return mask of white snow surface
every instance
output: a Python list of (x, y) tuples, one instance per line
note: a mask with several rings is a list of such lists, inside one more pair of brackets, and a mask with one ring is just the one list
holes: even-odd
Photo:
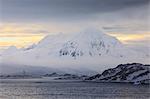
[(49, 35), (47, 36), (36, 44), (32, 45), (27, 48), (23, 49), (17, 49), (16, 47), (12, 46), (2, 53), (1, 58), (1, 62), (0, 64), (5, 64), (9, 65), (14, 64), (20, 65), (39, 66), (43, 66), (55, 68), (59, 69), (60, 68), (69, 68), (73, 69), (80, 68), (86, 68), (97, 71), (103, 71), (103, 70), (119, 64), (122, 63), (136, 62), (147, 63), (149, 62), (149, 57), (147, 57), (143, 54), (139, 52), (137, 52), (124, 46), (117, 38), (110, 36), (97, 30), (91, 29), (87, 29), (87, 30), (77, 33), (70, 35), (65, 34), (61, 33), (53, 35)]

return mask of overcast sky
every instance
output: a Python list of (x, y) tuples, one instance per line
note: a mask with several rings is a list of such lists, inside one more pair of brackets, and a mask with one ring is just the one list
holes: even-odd
[[(13, 33), (16, 37), (18, 34), (21, 38), (21, 34), (28, 34), (29, 37), (31, 33), (33, 35), (35, 35), (52, 33), (57, 32), (72, 32), (79, 31), (90, 26), (98, 28), (104, 31), (109, 34), (112, 34), (117, 37), (120, 37), (121, 41), (122, 39), (126, 40), (127, 36), (131, 36), (127, 38), (134, 38), (132, 39), (127, 39), (128, 44), (132, 44), (137, 46), (138, 42), (140, 42), (142, 46), (146, 46), (149, 41), (150, 33), (149, 24), (150, 12), (149, 14), (150, 8), (150, 0), (0, 0), (0, 24), (1, 22), (0, 31), (0, 38), (1, 38), (0, 42), (1, 46), (9, 45), (11, 44), (6, 44), (7, 36), (11, 37)], [(138, 36), (139, 40), (136, 40)], [(11, 41), (7, 42), (8, 43)]]

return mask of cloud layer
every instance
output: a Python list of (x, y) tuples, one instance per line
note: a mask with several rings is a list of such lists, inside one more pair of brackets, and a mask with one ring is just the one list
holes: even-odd
[[(135, 45), (137, 46), (138, 42), (143, 43), (141, 44), (147, 47), (147, 42), (149, 42), (150, 29), (149, 26), (150, 16), (149, 12), (150, 0), (0, 0), (0, 36), (0, 40), (1, 46), (5, 46), (4, 42), (8, 39), (16, 40), (13, 42), (21, 42), (24, 46), (23, 38), (27, 37), (27, 36), (31, 38), (34, 37), (36, 38), (40, 33), (41, 38), (47, 34), (55, 33), (64, 32), (64, 33), (77, 32), (91, 26), (95, 27), (109, 34), (113, 35), (117, 37), (121, 40), (129, 44)], [(30, 39), (25, 39), (32, 44), (35, 40)], [(12, 44), (10, 43), (13, 41), (7, 40), (7, 46)], [(138, 37), (138, 41), (137, 43), (137, 39)], [(19, 44), (14, 44), (17, 45)]]

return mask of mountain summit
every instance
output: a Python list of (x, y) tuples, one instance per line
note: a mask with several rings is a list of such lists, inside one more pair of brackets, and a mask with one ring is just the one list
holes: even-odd
[(60, 68), (79, 68), (77, 69), (85, 68), (95, 70), (98, 68), (102, 69), (106, 69), (108, 66), (117, 65), (121, 63), (134, 62), (138, 62), (136, 61), (143, 63), (149, 59), (139, 52), (137, 52), (128, 48), (121, 43), (118, 39), (112, 36), (110, 36), (98, 30), (92, 29), (86, 29), (86, 30), (79, 33), (73, 34), (62, 34), (62, 33), (54, 35), (49, 35), (44, 38), (36, 44), (30, 45), (29, 47), (22, 49), (16, 49), (15, 47), (11, 48), (9, 48), (9, 52), (7, 49), (3, 55), (2, 53), (2, 60), (3, 64), (17, 64), (21, 65), (38, 66), (46, 66), (54, 68), (54, 67), (59, 69)]
[[(123, 46), (120, 41), (116, 39), (116, 38), (103, 33), (102, 32), (97, 30), (92, 30), (88, 29), (76, 35), (75, 37), (63, 44), (62, 49), (61, 47), (59, 54), (60, 52), (60, 56), (70, 56), (76, 58), (76, 57), (87, 56), (102, 56), (106, 55), (104, 56), (110, 55), (123, 57), (124, 55), (124, 53), (118, 53), (122, 50), (119, 49), (121, 49)], [(117, 51), (115, 53), (115, 50), (119, 50), (121, 50), (119, 52)]]

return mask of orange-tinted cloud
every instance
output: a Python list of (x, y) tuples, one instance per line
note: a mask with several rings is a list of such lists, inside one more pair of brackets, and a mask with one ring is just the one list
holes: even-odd
[(20, 33), (18, 37), (17, 34), (14, 34), (14, 36), (9, 36), (9, 34), (5, 35), (7, 36), (1, 35), (0, 36), (0, 46), (12, 46), (13, 45), (19, 47), (23, 47), (29, 45), (33, 43), (35, 43), (42, 39), (45, 35), (32, 35), (28, 36), (30, 35), (27, 36), (24, 34), (23, 33), (21, 37)]
[(138, 41), (143, 40), (141, 41), (146, 40), (150, 39), (150, 33), (144, 33), (136, 34), (132, 33), (133, 34), (127, 34), (123, 33), (125, 34), (121, 33), (111, 33), (110, 35), (117, 37), (120, 41), (126, 44), (129, 44), (129, 41)]
[[(56, 28), (55, 26), (51, 26), (49, 27), (48, 25), (32, 24), (4, 24), (0, 26), (0, 47), (9, 46), (13, 45), (19, 47), (23, 47), (39, 41), (45, 36), (50, 33), (46, 33), (43, 31), (52, 31), (53, 34), (55, 30), (55, 34), (58, 30), (69, 30), (67, 29), (59, 26)], [(140, 33), (114, 33), (110, 32), (110, 34), (108, 31), (108, 35), (109, 34), (116, 37), (122, 42), (125, 44), (130, 44), (132, 40), (132, 45), (134, 41), (136, 41), (135, 44), (138, 41), (144, 41), (142, 40), (148, 41), (150, 38), (150, 32)]]

